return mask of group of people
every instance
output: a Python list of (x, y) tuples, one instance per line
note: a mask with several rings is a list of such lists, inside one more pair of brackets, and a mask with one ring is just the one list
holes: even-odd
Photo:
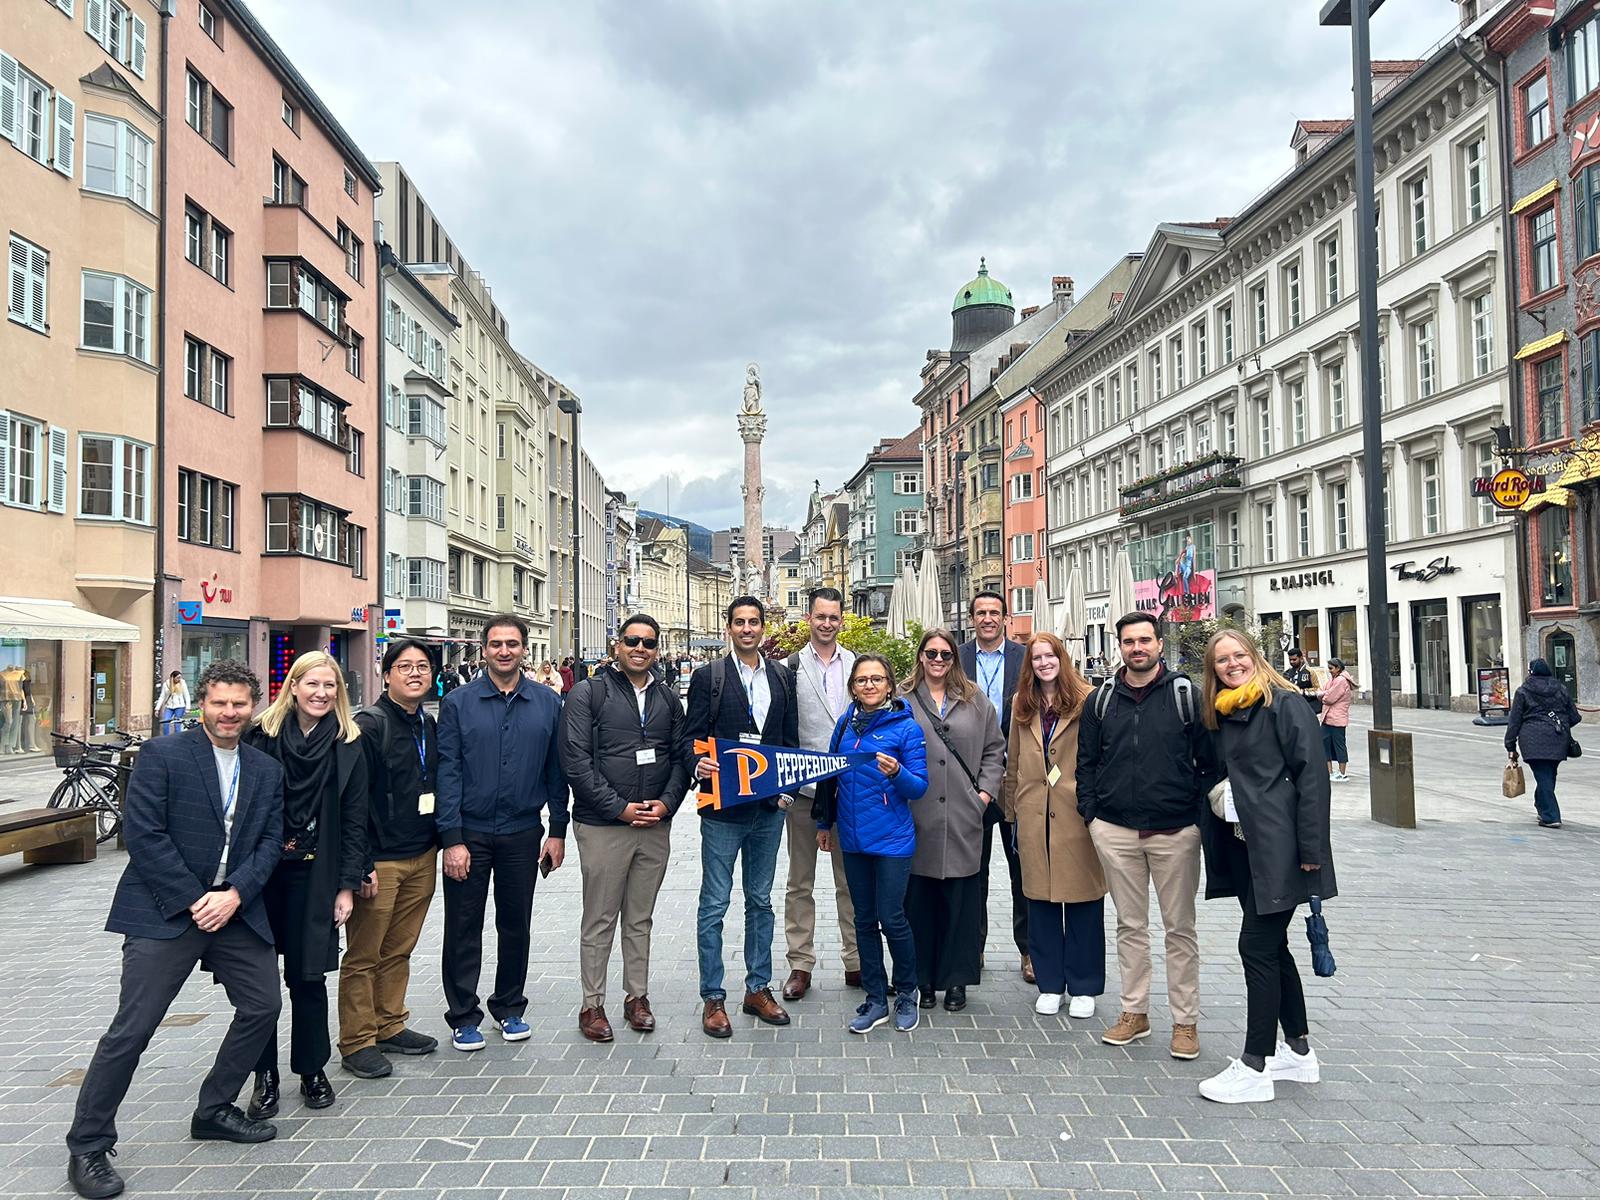
[[(444, 1019), (457, 1052), (482, 1051), (487, 1023), (508, 1043), (528, 1039), (526, 982), (535, 884), (564, 863), (570, 824), (582, 873), (578, 1030), (596, 1043), (617, 1037), (606, 1011), (610, 957), (621, 942), (624, 1023), (642, 1035), (655, 1030), (650, 984), (652, 920), (669, 861), (672, 820), (691, 796), (699, 809), (701, 873), (696, 928), (702, 1032), (731, 1038), (723, 933), (737, 872), (745, 896), (740, 1014), (782, 1027), (811, 991), (818, 964), (815, 888), (822, 854), (833, 872), (845, 986), (864, 992), (848, 1028), (914, 1030), (926, 1008), (962, 1011), (985, 969), (990, 857), (997, 841), (1009, 866), (1011, 932), (1039, 1014), (1090, 1018), (1105, 987), (1104, 897), (1115, 905), (1121, 1007), (1100, 1039), (1119, 1047), (1151, 1036), (1148, 906), (1153, 883), (1165, 933), (1172, 1056), (1200, 1055), (1195, 903), (1203, 854), (1209, 896), (1238, 897), (1249, 1019), (1242, 1055), (1200, 1089), (1220, 1102), (1272, 1099), (1276, 1080), (1316, 1081), (1319, 1071), (1287, 929), (1299, 903), (1336, 893), (1328, 838), (1329, 789), (1316, 718), (1244, 633), (1221, 632), (1208, 645), (1202, 684), (1166, 668), (1156, 619), (1136, 612), (1117, 622), (1122, 668), (1096, 688), (1081, 676), (1054, 634), (1007, 640), (1005, 598), (982, 591), (969, 604), (975, 640), (926, 630), (905, 680), (886, 657), (839, 646), (844, 598), (826, 587), (809, 596), (807, 643), (784, 661), (762, 655), (766, 613), (757, 597), (738, 596), (725, 611), (730, 653), (693, 671), (685, 704), (658, 668), (660, 625), (646, 613), (625, 619), (610, 660), (561, 694), (523, 673), (528, 627), (510, 614), (486, 623), (480, 674), (449, 691), (435, 721), (422, 702), (436, 693), (429, 647), (405, 638), (388, 643), (378, 703), (352, 714), (342, 672), (325, 653), (302, 653), (259, 718), (260, 685), (243, 663), (212, 663), (195, 686), (202, 727), (147, 743), (128, 787), (124, 815), (129, 857), (106, 928), (124, 935), (121, 1002), (84, 1078), (68, 1140), (70, 1183), (86, 1198), (117, 1195), (115, 1115), (153, 1032), (197, 963), (225, 988), (235, 1014), (190, 1120), (194, 1138), (255, 1142), (274, 1138), (279, 1095), (279, 972), (290, 996), (289, 1066), (308, 1110), (335, 1104), (327, 975), (337, 972), (338, 1047), (343, 1070), (362, 1079), (391, 1074), (390, 1056), (434, 1053), (438, 1041), (414, 1028), (406, 1002), (410, 963), (442, 869)], [(718, 770), (708, 750), (719, 740), (851, 754), (846, 771), (791, 794), (743, 804), (697, 803)], [(787, 978), (774, 995), (772, 892), (785, 839)], [(480, 997), (484, 921), (492, 892), (497, 946), (493, 992)], [(236, 1102), (253, 1073), (247, 1109)]]

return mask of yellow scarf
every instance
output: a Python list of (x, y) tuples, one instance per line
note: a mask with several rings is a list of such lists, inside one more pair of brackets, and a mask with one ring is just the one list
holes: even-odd
[(1220, 715), (1227, 716), (1238, 710), (1248, 708), (1262, 701), (1264, 693), (1260, 683), (1254, 679), (1239, 688), (1221, 688), (1217, 694), (1215, 701), (1215, 708)]

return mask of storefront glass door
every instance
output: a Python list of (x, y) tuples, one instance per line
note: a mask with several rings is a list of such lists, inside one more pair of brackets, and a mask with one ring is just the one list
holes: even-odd
[(93, 734), (103, 734), (117, 728), (121, 685), (120, 674), (120, 655), (117, 647), (95, 644), (91, 650), (91, 721)]
[(1419, 707), (1446, 709), (1449, 705), (1449, 655), (1448, 620), (1446, 602), (1441, 600), (1416, 603), (1412, 605), (1414, 642), (1417, 670), (1417, 703)]
[(1575, 640), (1572, 635), (1564, 630), (1559, 630), (1550, 636), (1548, 643), (1548, 661), (1554, 677), (1561, 682), (1575, 702), (1577, 697), (1577, 662), (1575, 650)]

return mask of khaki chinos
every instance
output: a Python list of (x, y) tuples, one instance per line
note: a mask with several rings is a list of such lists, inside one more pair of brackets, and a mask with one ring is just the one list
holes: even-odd
[[(816, 910), (814, 895), (818, 861), (817, 831), (812, 807), (813, 797), (801, 794), (786, 813), (789, 867), (785, 897), (784, 916), (788, 964), (791, 970), (814, 973), (816, 962), (815, 942)], [(838, 920), (842, 936), (844, 969), (848, 972), (858, 971), (860, 966), (854, 920), (854, 908), (844, 870), (842, 852), (836, 844), (830, 855), (834, 883)]]
[(604, 1006), (610, 956), (620, 919), (624, 997), (630, 999), (648, 996), (650, 948), (655, 905), (666, 874), (670, 853), (670, 821), (665, 820), (644, 829), (625, 824), (596, 825), (573, 823), (581, 867), (583, 899), (580, 932), (580, 973), (584, 1010)]
[(1117, 915), (1117, 945), (1124, 1013), (1148, 1014), (1152, 972), (1149, 931), (1149, 891), (1153, 883), (1165, 931), (1166, 968), (1170, 1014), (1174, 1024), (1199, 1024), (1199, 957), (1196, 936), (1196, 900), (1200, 874), (1201, 851), (1199, 826), (1142, 838), (1139, 831), (1096, 819), (1088, 826)]
[(437, 848), (431, 848), (410, 859), (378, 861), (374, 865), (379, 894), (371, 899), (357, 898), (346, 926), (347, 947), (341, 962), (338, 992), (339, 1018), (339, 1053), (346, 1058), (406, 1029), (409, 1016), (406, 1000), (410, 974), (410, 957), (418, 941), (437, 885)]

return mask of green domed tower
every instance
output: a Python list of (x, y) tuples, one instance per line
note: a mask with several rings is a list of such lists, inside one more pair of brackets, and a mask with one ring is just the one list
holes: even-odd
[(981, 258), (978, 275), (956, 294), (952, 309), (953, 330), (951, 352), (958, 355), (969, 353), (1010, 329), (1015, 322), (1015, 306), (1010, 289), (989, 275), (985, 259)]

